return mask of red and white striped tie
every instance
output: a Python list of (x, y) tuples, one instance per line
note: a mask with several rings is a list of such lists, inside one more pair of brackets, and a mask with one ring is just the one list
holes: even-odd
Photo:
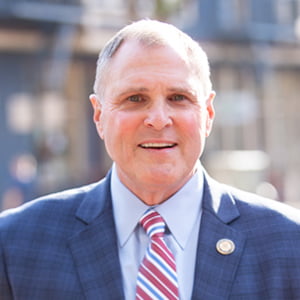
[(140, 221), (141, 226), (144, 228), (151, 241), (139, 269), (137, 280), (136, 299), (141, 300), (179, 300), (178, 284), (175, 259), (172, 253), (164, 241), (165, 223), (161, 216), (157, 212), (150, 208), (143, 216)]

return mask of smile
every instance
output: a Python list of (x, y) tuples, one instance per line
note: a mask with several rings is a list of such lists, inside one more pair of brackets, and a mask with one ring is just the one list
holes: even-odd
[(144, 144), (140, 144), (139, 146), (145, 149), (158, 149), (171, 148), (177, 145), (174, 143), (142, 143)]

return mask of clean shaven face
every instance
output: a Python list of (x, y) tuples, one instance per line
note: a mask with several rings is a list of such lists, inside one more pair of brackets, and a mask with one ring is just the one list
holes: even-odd
[(109, 63), (109, 69), (104, 83), (103, 98), (99, 100), (94, 96), (90, 96), (94, 107), (94, 117), (99, 135), (104, 141), (108, 153), (115, 163), (120, 180), (135, 193), (139, 194), (138, 190), (147, 188), (151, 190), (168, 189), (170, 195), (175, 192), (194, 174), (196, 163), (202, 153), (205, 143), (205, 139), (209, 135), (214, 114), (212, 103), (214, 93), (204, 98), (203, 87), (199, 78), (181, 53), (171, 46), (155, 46), (147, 47), (136, 41), (131, 40), (124, 43)]

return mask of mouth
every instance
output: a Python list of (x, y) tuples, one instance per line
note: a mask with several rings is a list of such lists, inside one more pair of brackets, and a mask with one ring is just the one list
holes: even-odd
[(144, 149), (166, 149), (175, 147), (178, 144), (174, 143), (141, 143), (143, 144), (139, 144), (139, 148), (140, 147)]

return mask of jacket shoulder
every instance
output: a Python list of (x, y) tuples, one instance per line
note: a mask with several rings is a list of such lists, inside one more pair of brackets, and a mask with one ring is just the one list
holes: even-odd
[(28, 202), (16, 208), (6, 210), (0, 213), (0, 230), (9, 227), (16, 225), (24, 226), (28, 223), (37, 224), (37, 223), (44, 224), (48, 222), (55, 222), (55, 220), (73, 218), (73, 220), (78, 208), (85, 199), (91, 194), (96, 193), (97, 188), (103, 184), (103, 179), (100, 182), (91, 184), (54, 193), (43, 196)]
[(251, 193), (239, 190), (231, 187), (227, 187), (228, 192), (234, 200), (240, 214), (240, 222), (244, 222), (252, 227), (252, 232), (255, 228), (258, 230), (263, 231), (263, 229), (272, 228), (279, 228), (282, 230), (293, 230), (298, 231), (298, 234), (300, 234), (300, 210), (277, 200), (270, 199)]

